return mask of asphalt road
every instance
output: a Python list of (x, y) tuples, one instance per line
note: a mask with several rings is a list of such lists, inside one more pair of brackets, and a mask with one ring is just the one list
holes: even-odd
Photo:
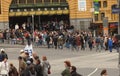
[[(46, 55), (47, 56), (50, 63), (52, 67), (51, 72), (52, 70), (52, 74), (48, 75), (51, 76), (61, 76), (61, 72), (63, 71), (65, 67), (64, 68), (64, 63), (62, 63), (66, 60), (70, 60), (72, 64), (73, 65), (77, 67), (77, 72), (83, 75), (84, 76), (100, 76), (100, 73), (102, 69), (106, 68), (108, 72), (108, 75), (111, 76), (119, 76), (118, 61), (118, 56), (119, 54), (114, 50), (111, 54), (109, 51), (101, 50), (101, 52), (96, 52), (94, 48), (93, 51), (91, 51), (88, 49), (84, 50), (74, 51), (67, 49), (60, 50), (60, 49), (55, 50), (54, 48), (49, 49), (45, 48), (41, 47), (43, 48), (35, 48), (34, 46), (34, 51), (36, 51), (40, 58), (44, 55)], [(17, 59), (19, 55), (19, 51), (25, 47), (23, 46), (16, 45), (18, 46), (11, 45), (7, 45), (3, 44), (5, 45), (0, 45), (0, 49), (3, 48), (4, 48), (8, 55), (9, 59), (9, 63), (12, 62), (17, 68), (18, 66), (18, 61)]]

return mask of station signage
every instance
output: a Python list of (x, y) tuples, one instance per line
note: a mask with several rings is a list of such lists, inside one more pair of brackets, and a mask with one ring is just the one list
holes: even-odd
[(113, 4), (115, 5), (112, 5), (111, 10), (112, 8), (112, 13), (115, 14), (120, 13), (120, 9), (117, 4)]

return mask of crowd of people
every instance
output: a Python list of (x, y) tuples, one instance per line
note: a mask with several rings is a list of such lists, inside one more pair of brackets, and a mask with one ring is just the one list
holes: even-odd
[[(95, 37), (94, 37), (90, 31), (81, 31), (75, 30), (73, 25), (70, 25), (63, 22), (60, 23), (56, 22), (52, 22), (48, 24), (44, 24), (44, 27), (43, 25), (42, 30), (36, 29), (38, 28), (34, 29), (32, 27), (28, 27), (28, 25), (24, 24), (22, 28), (21, 27), (20, 29), (18, 24), (16, 24), (14, 29), (7, 29), (3, 31), (0, 31), (0, 42), (4, 42), (6, 40), (11, 44), (19, 44), (19, 43), (23, 45), (25, 44), (25, 41), (27, 41), (28, 45), (26, 45), (25, 49), (21, 50), (20, 52), (20, 56), (18, 57), (19, 63), (19, 67), (18, 72), (15, 66), (12, 63), (8, 64), (8, 59), (7, 55), (4, 50), (5, 49), (1, 49), (0, 60), (0, 74), (4, 76), (43, 76), (48, 76), (51, 72), (50, 73), (51, 66), (46, 56), (43, 56), (41, 60), (38, 55), (33, 50), (32, 45), (36, 46), (37, 47), (44, 46), (48, 48), (49, 50), (50, 48), (61, 49), (66, 48), (71, 50), (74, 51), (86, 50), (87, 46), (91, 52), (94, 49), (92, 48), (96, 48), (96, 51), (100, 51), (104, 49), (105, 50), (109, 50), (111, 53), (113, 48), (117, 49), (117, 52), (119, 47), (118, 44), (118, 40), (113, 36), (104, 36), (100, 34)], [(63, 76), (83, 76), (76, 72), (76, 70), (77, 70), (75, 66), (71, 66), (71, 65), (70, 61), (65, 61), (65, 70), (60, 74)], [(106, 71), (107, 70), (103, 71), (106, 72)], [(102, 72), (101, 75), (102, 76)]]
[(33, 33), (30, 33), (30, 32), (26, 30), (22, 30), (18, 29), (17, 30), (13, 29), (14, 30), (7, 30), (3, 32), (0, 32), (0, 41), (3, 42), (7, 39), (10, 44), (19, 44), (19, 43), (24, 45), (27, 40), (27, 42), (31, 41), (33, 42), (33, 46), (34, 45), (37, 47), (43, 46), (47, 46), (48, 48), (52, 48), (54, 47), (56, 49), (63, 49), (65, 47), (69, 49), (78, 51), (80, 50), (84, 50), (88, 47), (89, 47), (91, 51), (94, 48), (96, 48), (96, 51), (100, 51), (104, 49), (107, 50), (109, 49), (111, 53), (113, 48), (118, 49), (118, 40), (113, 36), (107, 36), (99, 35), (95, 37), (93, 36), (91, 32), (81, 31), (75, 31), (74, 29), (60, 30), (56, 30), (50, 31), (44, 30), (40, 31), (36, 29)]
[[(8, 55), (6, 54), (4, 49), (1, 49), (0, 58), (0, 75), (3, 76), (49, 76), (47, 75), (50, 74), (51, 65), (50, 65), (49, 61), (48, 61), (46, 56), (42, 56), (42, 62), (40, 59), (38, 55), (36, 55), (38, 54), (32, 51), (32, 56), (30, 52), (27, 51), (31, 49), (26, 50), (22, 50), (21, 49), (20, 54), (18, 58), (19, 64), (18, 71), (17, 68), (12, 64), (14, 63), (9, 63), (8, 60)], [(47, 72), (49, 71), (49, 73)]]
[[(40, 59), (36, 52), (32, 51), (32, 56), (31, 53), (27, 50), (31, 50), (30, 49), (26, 50), (27, 49), (21, 50), (20, 51), (20, 55), (18, 57), (19, 64), (18, 69), (15, 67), (13, 63), (9, 63), (8, 60), (8, 56), (4, 49), (1, 49), (0, 58), (0, 75), (5, 76), (50, 76), (48, 75), (54, 72), (52, 71), (51, 73), (51, 65), (49, 61), (48, 61), (46, 56), (42, 56), (42, 59)], [(80, 74), (77, 71), (77, 70), (76, 66), (72, 65), (71, 66), (71, 62), (67, 60), (65, 61), (64, 62), (65, 69), (63, 69), (62, 73), (61, 71), (61, 76), (84, 76)], [(108, 76), (107, 71), (106, 69), (103, 69), (100, 74), (102, 76)], [(26, 45), (29, 46), (31, 45)]]

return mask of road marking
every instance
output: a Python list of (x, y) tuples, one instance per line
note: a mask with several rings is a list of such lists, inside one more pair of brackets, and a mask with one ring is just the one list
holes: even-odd
[(88, 75), (89, 76), (93, 75), (98, 69), (97, 67), (93, 72)]

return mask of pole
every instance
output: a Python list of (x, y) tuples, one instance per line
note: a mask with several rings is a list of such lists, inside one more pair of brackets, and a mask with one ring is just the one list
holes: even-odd
[[(119, 13), (118, 16), (119, 14), (118, 25), (118, 33), (120, 36), (120, 11)], [(120, 0), (118, 0), (118, 6), (120, 9)]]
[(33, 44), (34, 42), (34, 15), (32, 15), (32, 24), (33, 36)]
[[(95, 11), (94, 6), (94, 0), (92, 0), (92, 10), (91, 8), (92, 12), (91, 10), (92, 14), (92, 24), (94, 24), (95, 23), (94, 12)], [(96, 30), (94, 28), (93, 33), (94, 38), (96, 35)]]
[[(118, 33), (120, 36), (120, 11), (119, 13), (118, 16), (119, 14), (118, 25)], [(120, 50), (119, 51), (119, 64), (118, 62), (119, 70), (119, 76), (120, 76)], [(118, 0), (118, 6), (120, 9), (120, 0)], [(119, 50), (120, 48), (119, 49), (118, 47)]]

